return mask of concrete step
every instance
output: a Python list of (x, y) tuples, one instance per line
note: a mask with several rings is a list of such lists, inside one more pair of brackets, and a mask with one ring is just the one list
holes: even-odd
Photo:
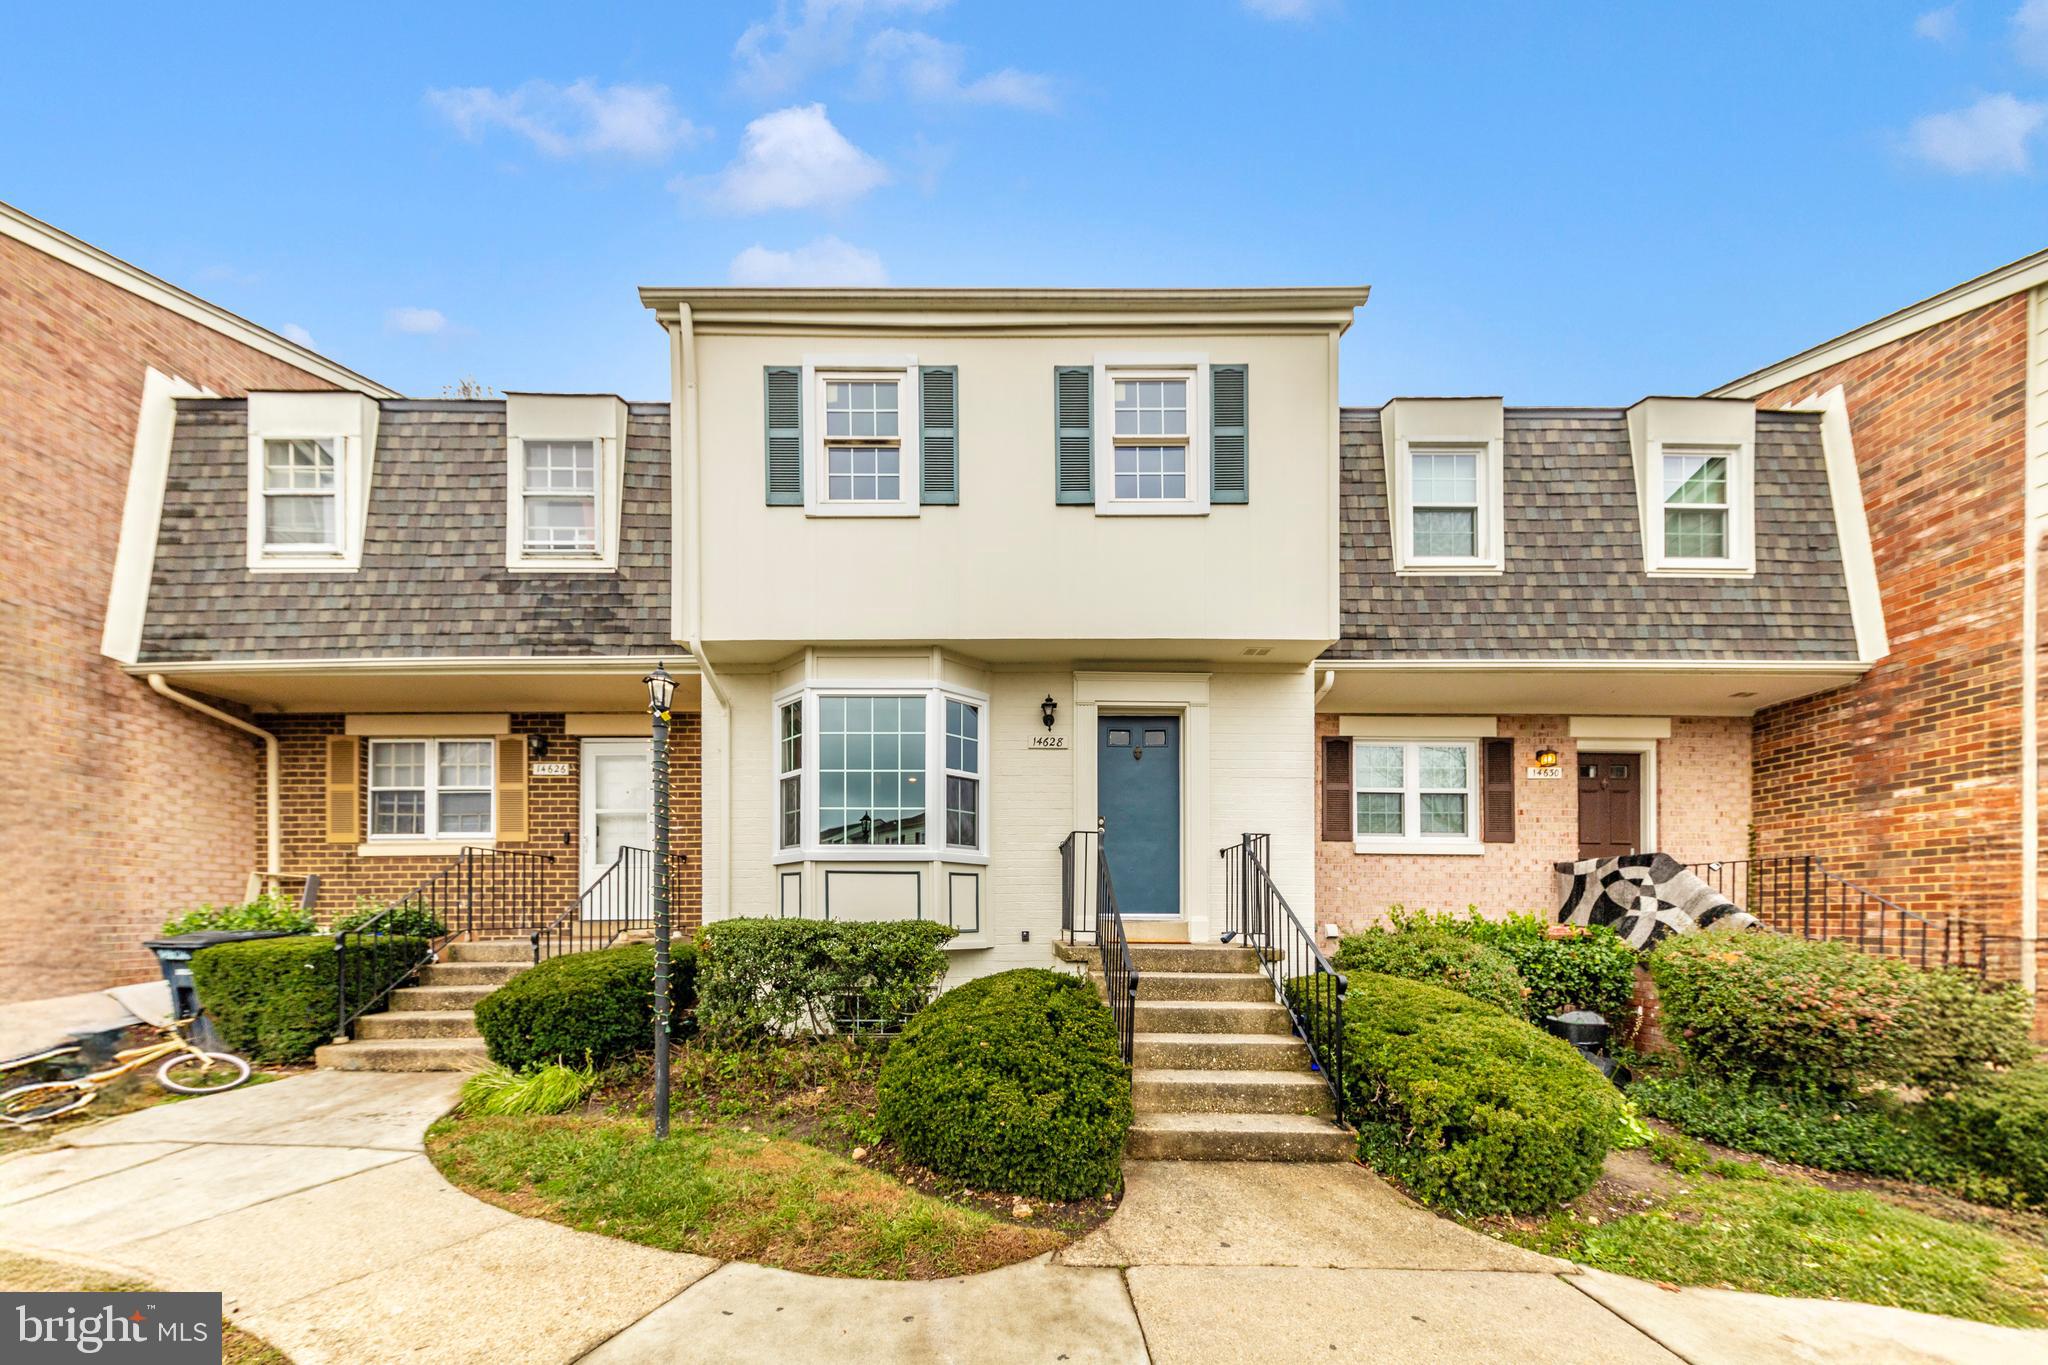
[(476, 1070), (489, 1062), (484, 1042), (479, 1038), (359, 1040), (325, 1045), (315, 1050), (316, 1065), (333, 1070), (415, 1072)]
[(441, 951), (444, 962), (455, 963), (487, 962), (532, 964), (534, 947), (528, 939), (504, 939), (506, 940), (460, 941), (449, 944)]
[(1203, 1113), (1140, 1113), (1126, 1136), (1125, 1157), (1143, 1160), (1258, 1161), (1349, 1161), (1355, 1157), (1356, 1136), (1327, 1119), (1293, 1114)]
[(478, 1037), (473, 1012), (468, 1010), (397, 1010), (362, 1016), (356, 1022), (356, 1037), (367, 1040), (404, 1039), (453, 1039)]
[(479, 985), (447, 985), (403, 987), (391, 992), (389, 1008), (394, 1011), (431, 1011), (472, 1010), (477, 1002), (498, 988), (493, 984)]
[[(1148, 1001), (1226, 1001), (1267, 1003), (1275, 1000), (1271, 981), (1262, 974), (1154, 972), (1141, 973), (1140, 997)], [(1090, 973), (1096, 979), (1099, 991), (1103, 990), (1099, 971)]]
[(1141, 1069), (1157, 1069), (1230, 1071), (1262, 1071), (1297, 1070), (1307, 1074), (1310, 1062), (1307, 1048), (1296, 1036), (1279, 1034), (1172, 1033), (1138, 1034), (1134, 1039), (1134, 1066)]
[(1252, 949), (1220, 944), (1149, 944), (1133, 942), (1129, 945), (1134, 967), (1143, 975), (1152, 972), (1191, 973), (1224, 972), (1252, 972), (1260, 969), (1257, 957)]
[(1152, 1001), (1148, 999), (1141, 981), (1134, 1026), (1137, 1034), (1174, 1033), (1290, 1034), (1292, 1029), (1290, 1017), (1284, 1008), (1272, 1002), (1185, 1000)]
[(530, 963), (494, 961), (472, 962), (436, 962), (422, 968), (419, 977), (421, 984), (432, 987), (445, 986), (501, 985), (529, 967)]
[(1334, 1117), (1335, 1109), (1330, 1091), (1318, 1074), (1306, 1071), (1270, 1071), (1181, 1069), (1138, 1069), (1133, 1072), (1133, 1105), (1138, 1113), (1238, 1113)]

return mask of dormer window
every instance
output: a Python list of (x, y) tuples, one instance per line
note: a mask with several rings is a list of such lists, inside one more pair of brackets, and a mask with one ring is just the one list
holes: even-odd
[(248, 453), (247, 566), (253, 572), (324, 572), (356, 570), (360, 564), (379, 415), (378, 402), (362, 394), (343, 391), (259, 391), (249, 394), (246, 409)]
[(1471, 560), (1478, 556), (1481, 543), (1481, 471), (1485, 453), (1479, 448), (1410, 447), (1411, 545), (1416, 560)]
[(595, 441), (524, 441), (525, 476), (523, 492), (524, 549), (533, 554), (594, 554), (598, 545), (598, 463)]
[(262, 444), (263, 548), (266, 554), (335, 553), (340, 549), (340, 470), (335, 438), (302, 438), (298, 439), (265, 439)]
[(1642, 519), (1646, 571), (1653, 575), (1692, 576), (1745, 575), (1755, 572), (1755, 407), (1745, 400), (1654, 397), (1642, 400), (1628, 410), (1628, 427)]
[(1498, 573), (1504, 568), (1504, 408), (1496, 398), (1443, 399), (1399, 398), (1381, 408), (1381, 436), (1389, 495), (1389, 529), (1394, 570), (1409, 574)]
[(514, 394), (506, 397), (507, 459), (507, 568), (535, 572), (604, 572), (617, 569), (628, 415), (625, 402), (612, 395)]
[(1729, 554), (1730, 535), (1729, 452), (1704, 449), (1676, 449), (1666, 446), (1662, 455), (1664, 542), (1666, 557), (1678, 560), (1725, 561)]

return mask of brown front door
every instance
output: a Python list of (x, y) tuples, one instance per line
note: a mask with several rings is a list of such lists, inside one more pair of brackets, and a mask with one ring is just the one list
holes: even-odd
[(1577, 758), (1579, 778), (1579, 856), (1582, 860), (1611, 858), (1639, 851), (1640, 791), (1639, 779), (1641, 755), (1629, 753), (1580, 753)]

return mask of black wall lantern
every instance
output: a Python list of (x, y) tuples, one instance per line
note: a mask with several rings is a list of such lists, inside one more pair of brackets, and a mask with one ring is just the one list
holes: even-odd
[(1057, 708), (1057, 704), (1053, 697), (1049, 694), (1041, 704), (1041, 716), (1044, 727), (1049, 732), (1054, 727)]
[(545, 734), (537, 733), (530, 733), (525, 737), (530, 757), (537, 760), (546, 754), (548, 747), (548, 739)]
[(1559, 763), (1559, 752), (1554, 746), (1546, 744), (1538, 749), (1535, 755), (1536, 766), (1540, 769), (1547, 769), (1556, 768)]

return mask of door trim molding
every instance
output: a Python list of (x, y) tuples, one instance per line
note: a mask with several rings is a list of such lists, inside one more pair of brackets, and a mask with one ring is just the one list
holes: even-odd
[[(1640, 755), (1642, 761), (1638, 774), (1640, 852), (1660, 852), (1657, 821), (1658, 743), (1656, 739), (1602, 739), (1578, 741), (1574, 748), (1574, 761), (1580, 753), (1622, 753)], [(1578, 834), (1576, 827), (1577, 813), (1574, 808), (1575, 840)]]
[[(1219, 887), (1214, 884), (1214, 868), (1220, 861), (1206, 845), (1214, 836), (1210, 828), (1210, 673), (1076, 671), (1073, 676), (1074, 734), (1090, 736), (1088, 743), (1075, 745), (1073, 768), (1076, 828), (1095, 828), (1098, 816), (1097, 724), (1103, 714), (1178, 715), (1181, 723), (1181, 921), (1186, 924), (1190, 942), (1209, 942)], [(1169, 923), (1166, 917), (1147, 917), (1146, 923)]]
[[(595, 765), (590, 761), (593, 750), (601, 751), (608, 747), (623, 748), (637, 743), (644, 760), (651, 746), (651, 738), (620, 736), (577, 736), (577, 792), (578, 806), (576, 862), (578, 895), (590, 884), (585, 879), (593, 870), (587, 862), (597, 847), (595, 788)], [(604, 869), (595, 869), (598, 876)]]

